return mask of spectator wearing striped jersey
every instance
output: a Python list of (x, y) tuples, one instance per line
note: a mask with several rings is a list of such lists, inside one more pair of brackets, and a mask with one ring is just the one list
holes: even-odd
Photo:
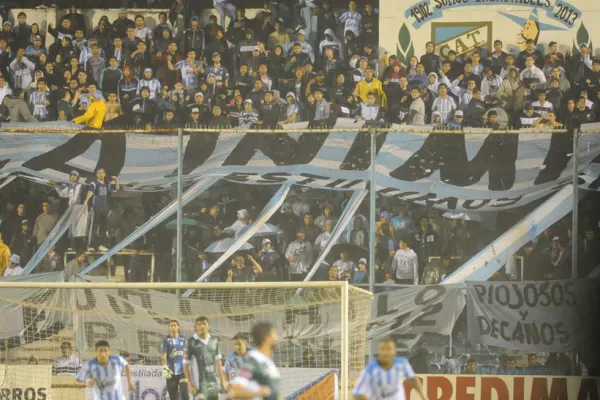
[(244, 110), (239, 114), (238, 123), (240, 128), (244, 128), (248, 129), (257, 124), (259, 118), (259, 114), (253, 107), (253, 101), (250, 99), (246, 99), (244, 102)]
[(441, 124), (445, 124), (449, 122), (453, 112), (457, 109), (456, 103), (452, 97), (448, 96), (448, 86), (442, 82), (438, 87), (439, 92), (439, 96), (434, 101), (432, 107), (432, 112), (438, 112), (440, 115), (440, 120)]
[(416, 377), (415, 372), (407, 359), (397, 356), (397, 351), (395, 341), (390, 338), (384, 338), (379, 343), (377, 359), (369, 363), (361, 373), (354, 390), (354, 400), (383, 399), (398, 400), (405, 399), (404, 381), (407, 380), (418, 394), (421, 399), (426, 400), (427, 398), (420, 382)]
[(351, 31), (356, 38), (360, 35), (362, 27), (362, 16), (357, 10), (357, 5), (356, 1), (352, 0), (349, 3), (349, 10), (342, 14), (339, 18), (339, 22), (344, 25), (343, 31), (346, 32)]
[(161, 87), (162, 87), (160, 83), (157, 79), (153, 77), (153, 73), (151, 68), (145, 68), (143, 78), (139, 80), (138, 85), (137, 94), (140, 95), (141, 93), (141, 89), (145, 87), (149, 90), (149, 100), (155, 100), (160, 95)]
[(527, 104), (524, 109), (517, 122), (517, 126), (520, 130), (520, 128), (531, 128), (536, 121), (540, 119), (540, 115), (535, 112), (533, 107), (531, 104)]
[(217, 86), (222, 87), (229, 88), (229, 73), (226, 67), (222, 66), (221, 61), (221, 54), (215, 51), (212, 55), (212, 59), (213, 65), (207, 69), (206, 75), (213, 74), (215, 77)]
[(223, 374), (224, 379), (223, 386), (225, 390), (227, 390), (231, 381), (238, 375), (244, 359), (249, 350), (253, 350), (253, 348), (247, 345), (247, 340), (242, 333), (238, 333), (232, 338), (233, 351), (226, 357), (223, 369), (224, 375)]
[(140, 40), (150, 45), (151, 49), (153, 46), (153, 30), (145, 25), (145, 20), (143, 16), (139, 14), (135, 16), (135, 36)]
[(49, 112), (48, 107), (50, 104), (50, 93), (47, 88), (46, 83), (44, 79), (39, 79), (37, 83), (37, 87), (36, 91), (32, 92), (29, 97), (29, 103), (32, 109), (32, 115), (40, 121), (45, 121), (48, 117)]
[(546, 100), (546, 92), (543, 90), (538, 93), (538, 100), (532, 103), (533, 108), (536, 113), (543, 117), (550, 112), (554, 110), (553, 104)]
[(62, 342), (60, 348), (61, 356), (56, 359), (52, 366), (52, 375), (61, 376), (75, 376), (78, 372), (81, 367), (81, 363), (79, 358), (73, 354), (72, 350), (72, 346), (70, 342)]
[(173, 59), (167, 58), (167, 64), (170, 71), (178, 71), (184, 89), (189, 93), (193, 93), (199, 89), (199, 76), (203, 74), (204, 70), (202, 61), (198, 59), (196, 50), (190, 49), (187, 53), (187, 59), (179, 61), (173, 64)]

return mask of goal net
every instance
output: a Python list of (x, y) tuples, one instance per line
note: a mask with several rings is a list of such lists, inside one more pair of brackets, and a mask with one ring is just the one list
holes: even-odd
[[(40, 400), (44, 399), (65, 400), (91, 398), (87, 390), (74, 387), (74, 377), (80, 362), (94, 357), (94, 344), (101, 339), (110, 342), (112, 353), (124, 356), (132, 367), (136, 391), (132, 396), (126, 389), (127, 399), (168, 399), (160, 358), (161, 345), (168, 332), (169, 319), (178, 319), (183, 336), (193, 336), (195, 319), (199, 316), (208, 317), (210, 335), (220, 340), (220, 352), (224, 358), (233, 351), (232, 338), (239, 333), (249, 338), (252, 327), (258, 321), (270, 321), (279, 333), (280, 343), (273, 356), (282, 376), (281, 388), (285, 399), (344, 399), (365, 363), (366, 333), (372, 295), (368, 292), (351, 286), (344, 282), (320, 282), (164, 284), (116, 284), (85, 276), (76, 275), (72, 283), (59, 282), (61, 273), (36, 274), (36, 280), (45, 279), (49, 282), (33, 282), (31, 277), (0, 279), (0, 399)], [(190, 297), (181, 296), (188, 289), (196, 289)]]

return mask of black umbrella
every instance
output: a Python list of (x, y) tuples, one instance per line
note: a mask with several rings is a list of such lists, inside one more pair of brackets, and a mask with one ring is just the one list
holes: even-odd
[(344, 251), (348, 252), (349, 258), (358, 264), (359, 259), (362, 258), (368, 259), (368, 250), (365, 248), (356, 245), (344, 243), (345, 244), (337, 244), (333, 246), (328, 254), (325, 258), (325, 261), (331, 265), (340, 258), (340, 253)]

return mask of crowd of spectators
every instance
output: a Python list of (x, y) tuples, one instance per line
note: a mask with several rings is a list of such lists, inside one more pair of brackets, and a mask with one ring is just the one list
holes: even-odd
[[(346, 229), (332, 246), (322, 263), (310, 275), (313, 280), (348, 280), (355, 284), (368, 284), (369, 265), (374, 265), (377, 284), (436, 284), (526, 215), (524, 210), (500, 212), (494, 221), (467, 220), (455, 214), (380, 196), (376, 212), (375, 263), (369, 263), (369, 219), (368, 200), (362, 203)], [(173, 201), (169, 193), (147, 193), (124, 197), (118, 197), (118, 177), (107, 178), (101, 168), (91, 182), (82, 183), (74, 170), (69, 184), (41, 185), (20, 179), (8, 185), (1, 193), (0, 234), (0, 269), (16, 263), (8, 258), (18, 254), (18, 264), (25, 266), (45, 239), (68, 204), (82, 208), (68, 234), (51, 249), (33, 272), (48, 272), (66, 269), (68, 275), (82, 271), (88, 264), (89, 254), (104, 253)], [(270, 219), (267, 231), (250, 239), (251, 248), (237, 253), (209, 277), (214, 281), (246, 281), (305, 280), (322, 251), (330, 242), (335, 225), (351, 194), (312, 189), (308, 191), (291, 191), (279, 211)], [(184, 280), (195, 280), (204, 273), (230, 245), (213, 246), (224, 240), (239, 237), (258, 215), (273, 196), (273, 189), (223, 182), (209, 192), (208, 198), (185, 206), (184, 247)], [(569, 219), (565, 217), (519, 250), (494, 278), (501, 280), (530, 280), (565, 279), (570, 277), (572, 238)], [(131, 281), (148, 281), (150, 272), (150, 258), (143, 253), (155, 255), (155, 281), (171, 281), (175, 279), (175, 229), (172, 220), (159, 225), (127, 247), (137, 253), (113, 260), (115, 264), (124, 266), (125, 279)], [(589, 192), (580, 202), (579, 271), (582, 277), (588, 276), (600, 261), (598, 256), (599, 196)], [(70, 251), (69, 262), (65, 265), (64, 251)]]
[[(429, 42), (421, 58), (412, 56), (406, 66), (394, 55), (378, 58), (378, 15), (370, 3), (362, 4), (360, 10), (355, 0), (334, 9), (329, 1), (267, 2), (254, 18), (246, 18), (244, 7), (236, 7), (228, 0), (214, 1), (218, 16), (212, 15), (205, 26), (200, 26), (200, 10), (188, 7), (183, 0), (176, 0), (169, 13), (161, 12), (154, 27), (147, 26), (145, 16), (135, 15), (132, 20), (124, 8), (114, 22), (103, 16), (95, 27), (86, 26), (85, 18), (72, 6), (57, 25), (48, 24), (48, 31), (56, 41), (46, 47), (44, 32), (40, 32), (40, 21), (29, 21), (25, 13), (19, 13), (15, 21), (4, 21), (0, 41), (0, 119), (6, 121), (73, 121), (97, 128), (110, 121), (112, 126), (142, 128), (186, 126), (191, 128), (208, 127), (273, 128), (293, 122), (308, 121), (315, 126), (331, 126), (338, 117), (395, 123), (445, 125), (455, 129), (465, 126), (499, 128), (508, 125), (516, 127), (551, 127), (598, 121), (599, 116), (600, 60), (592, 58), (592, 49), (582, 42), (575, 54), (560, 54), (557, 42), (550, 42), (547, 50), (530, 39), (520, 54), (505, 53), (502, 41), (495, 40), (493, 53), (480, 52), (459, 56), (451, 50), (445, 58), (435, 53), (433, 43)], [(317, 27), (305, 28), (305, 15), (317, 15)]]

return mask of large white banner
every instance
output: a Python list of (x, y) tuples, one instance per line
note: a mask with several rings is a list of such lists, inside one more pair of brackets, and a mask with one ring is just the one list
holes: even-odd
[[(444, 209), (492, 211), (520, 206), (550, 194), (571, 181), (571, 144), (569, 134), (544, 132), (515, 136), (477, 130), (485, 133), (458, 135), (436, 135), (428, 133), (431, 127), (414, 127), (422, 133), (412, 133), (409, 126), (393, 126), (397, 131), (382, 134), (378, 137), (376, 179), (378, 194)], [(257, 184), (280, 184), (288, 182), (311, 187), (341, 190), (367, 189), (370, 178), (370, 136), (351, 120), (339, 119), (332, 133), (289, 133), (274, 134), (205, 132), (185, 135), (183, 168), (184, 180), (188, 182), (208, 176), (216, 176), (240, 183)], [(69, 172), (74, 169), (79, 171), (82, 182), (92, 179), (95, 168), (104, 167), (110, 176), (118, 174), (123, 190), (152, 191), (170, 189), (176, 185), (177, 171), (177, 136), (165, 134), (58, 134), (50, 132), (43, 134), (3, 132), (0, 153), (0, 178), (15, 174), (31, 179), (68, 181)], [(579, 167), (585, 188), (599, 189), (598, 173), (589, 165), (600, 153), (600, 135), (582, 135), (580, 140)], [(287, 129), (306, 129), (307, 123), (286, 125)], [(335, 129), (356, 129), (356, 132), (335, 132)]]
[(589, 292), (586, 288), (587, 284), (582, 281), (570, 280), (564, 281), (506, 283), (500, 282), (467, 282), (468, 333), (470, 342), (528, 351), (568, 352), (580, 349), (588, 328), (582, 321), (592, 317), (588, 312), (586, 305), (590, 302)]
[(376, 344), (378, 339), (388, 336), (396, 339), (401, 351), (408, 351), (418, 340), (423, 333), (435, 333), (446, 335), (451, 333), (455, 323), (465, 305), (465, 298), (461, 284), (451, 285), (417, 286), (403, 288), (381, 293), (375, 295), (370, 322), (368, 326), (368, 337)]

